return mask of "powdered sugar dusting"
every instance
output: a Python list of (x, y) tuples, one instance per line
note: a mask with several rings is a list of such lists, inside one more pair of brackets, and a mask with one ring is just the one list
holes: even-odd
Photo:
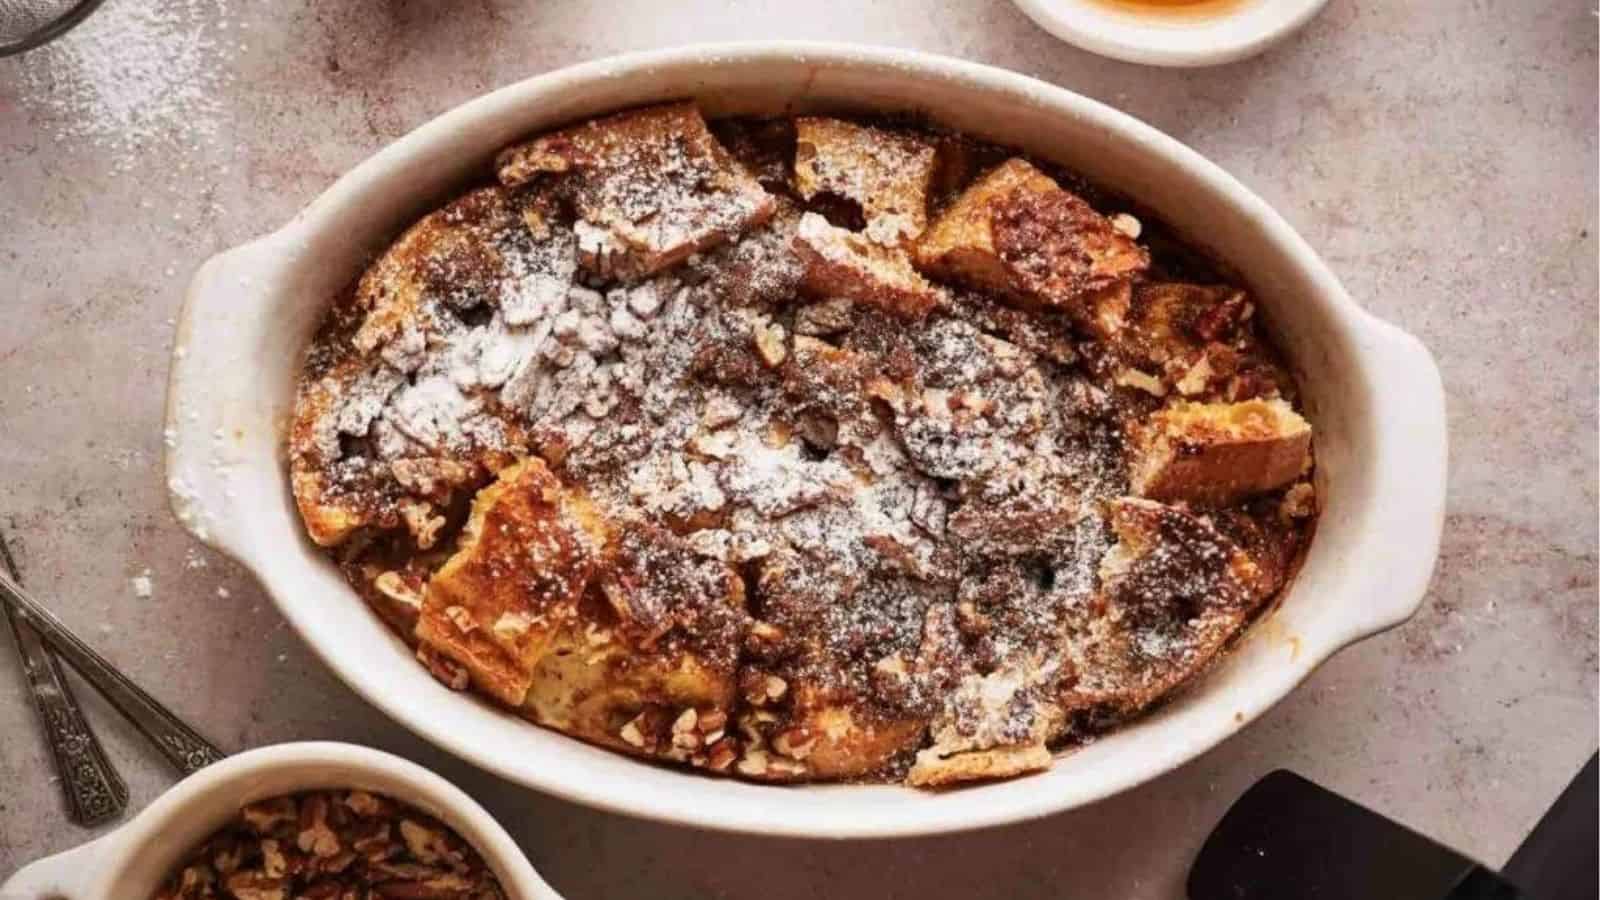
[(117, 171), (131, 170), (141, 152), (184, 153), (216, 141), (223, 113), (218, 96), (231, 77), (226, 66), (238, 44), (229, 30), (226, 0), (115, 0), (104, 5), (70, 33), (19, 59), (24, 84), (23, 103), (48, 118), (57, 142), (86, 141), (114, 151)]

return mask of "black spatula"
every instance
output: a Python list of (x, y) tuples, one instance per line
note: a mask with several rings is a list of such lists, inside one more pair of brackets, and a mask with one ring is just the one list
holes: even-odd
[(1190, 900), (1531, 900), (1592, 900), (1597, 893), (1596, 762), (1592, 758), (1509, 864), (1504, 877), (1415, 832), (1289, 772), (1277, 771), (1258, 782), (1236, 802), (1203, 846), (1187, 881)]

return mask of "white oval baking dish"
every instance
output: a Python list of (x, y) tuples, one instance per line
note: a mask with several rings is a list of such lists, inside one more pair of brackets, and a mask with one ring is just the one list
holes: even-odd
[[(877, 837), (951, 831), (1020, 820), (1075, 807), (1139, 784), (1211, 748), (1280, 699), (1335, 650), (1406, 620), (1420, 604), (1437, 552), (1444, 506), (1446, 437), (1442, 384), (1430, 355), (1414, 338), (1362, 311), (1307, 244), (1257, 196), (1195, 152), (1127, 115), (1065, 90), (1006, 71), (915, 52), (844, 45), (782, 42), (692, 47), (620, 57), (567, 68), (504, 88), (446, 113), (387, 147), (343, 177), (280, 231), (212, 258), (195, 274), (179, 326), (168, 400), (169, 484), (175, 512), (195, 535), (252, 568), (296, 630), (335, 672), (365, 698), (428, 740), (512, 781), (603, 809), (706, 828), (813, 837)], [(1318, 430), (1319, 477), (1326, 509), (1302, 570), (1276, 610), (1203, 680), (1152, 715), (1065, 756), (1047, 774), (934, 794), (891, 785), (762, 786), (647, 765), (546, 730), (444, 688), (421, 667), (305, 537), (287, 486), (284, 438), (300, 356), (329, 301), (403, 226), (485, 169), (495, 150), (532, 131), (632, 105), (692, 96), (711, 114), (784, 113), (813, 108), (920, 112), (947, 126), (1026, 149), (1129, 195), (1245, 272), (1266, 317), (1303, 381), (1308, 414)]]
[(509, 835), (480, 805), (441, 777), (399, 757), (360, 746), (328, 742), (303, 742), (270, 746), (239, 754), (207, 767), (184, 779), (129, 821), (96, 840), (25, 866), (0, 886), (0, 900), (143, 900), (153, 895), (161, 880), (193, 849), (248, 803), (297, 791), (342, 788), (362, 789), (403, 801), (448, 825), (472, 845), (499, 879), (510, 900), (560, 900), (560, 896), (540, 878)]

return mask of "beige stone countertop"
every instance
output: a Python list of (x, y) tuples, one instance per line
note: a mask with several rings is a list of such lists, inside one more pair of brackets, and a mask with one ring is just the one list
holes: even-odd
[[(392, 750), (434, 767), (482, 800), (517, 837), (541, 872), (568, 897), (1017, 897), (1176, 898), (1197, 846), (1231, 801), (1268, 770), (1288, 767), (1496, 866), (1503, 862), (1597, 744), (1597, 30), (1593, 4), (1574, 0), (1335, 0), (1300, 34), (1253, 60), (1202, 71), (1156, 70), (1100, 59), (1058, 42), (1002, 0), (699, 0), (667, 4), (641, 0), (280, 0), (111, 0), (82, 27), (43, 51), (0, 62), (0, 520), (29, 586), (129, 674), (228, 750), (298, 739), (345, 739)], [(1169, 775), (1092, 807), (1018, 826), (932, 839), (845, 844), (713, 835), (596, 812), (502, 783), (434, 750), (364, 704), (312, 658), (249, 576), (184, 533), (169, 513), (163, 481), (161, 419), (173, 327), (186, 281), (203, 258), (282, 223), (341, 173), (410, 128), (485, 90), (556, 67), (624, 51), (700, 41), (782, 37), (870, 42), (938, 52), (1018, 70), (1118, 106), (1191, 145), (1249, 184), (1294, 223), (1368, 309), (1420, 336), (1440, 362), (1451, 403), (1450, 506), (1437, 576), (1421, 613), (1409, 624), (1343, 652), (1243, 733)], [(9, 640), (0, 647), (0, 875), (92, 836), (68, 822)], [(141, 808), (172, 782), (161, 760), (85, 687), (79, 691)]]

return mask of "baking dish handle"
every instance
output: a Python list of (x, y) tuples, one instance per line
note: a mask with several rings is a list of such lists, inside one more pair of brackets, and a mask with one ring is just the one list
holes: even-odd
[(250, 478), (252, 460), (277, 458), (279, 439), (275, 432), (286, 411), (269, 409), (273, 393), (264, 383), (283, 363), (267, 336), (283, 331), (283, 323), (270, 321), (277, 307), (257, 298), (282, 292), (300, 246), (290, 234), (292, 227), (214, 256), (199, 268), (189, 286), (178, 325), (169, 378), (164, 437), (169, 497), (175, 516), (196, 538), (243, 560), (250, 555), (250, 517), (239, 511), (258, 508), (255, 495), (266, 488)]
[(87, 891), (100, 874), (108, 849), (117, 833), (113, 832), (93, 841), (24, 866), (0, 887), (0, 900), (96, 900)]
[(1369, 316), (1366, 331), (1380, 364), (1373, 369), (1384, 374), (1382, 382), (1373, 387), (1373, 426), (1384, 450), (1376, 462), (1371, 481), (1372, 516), (1360, 548), (1350, 558), (1361, 560), (1360, 576), (1367, 581), (1358, 595), (1365, 598), (1362, 615), (1356, 618), (1359, 630), (1351, 639), (1397, 626), (1417, 612), (1425, 597), (1438, 556), (1445, 515), (1448, 455), (1446, 400), (1440, 371), (1429, 351), (1417, 338), (1389, 323)]

